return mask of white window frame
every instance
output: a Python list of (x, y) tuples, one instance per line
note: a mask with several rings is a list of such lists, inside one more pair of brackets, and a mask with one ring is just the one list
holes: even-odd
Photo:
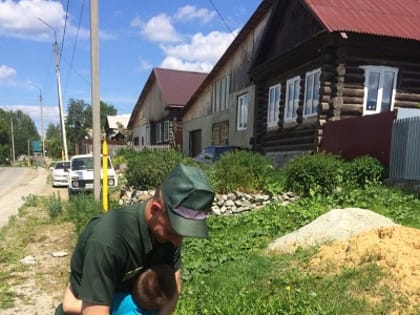
[[(379, 113), (382, 111), (382, 100), (383, 92), (384, 76), (386, 72), (391, 72), (394, 74), (394, 78), (391, 95), (391, 101), (389, 110), (392, 111), (394, 108), (396, 89), (396, 85), (398, 74), (398, 68), (385, 66), (376, 66), (369, 65), (365, 66), (360, 67), (365, 70), (364, 94), (363, 111), (363, 115), (367, 115)], [(376, 108), (373, 110), (367, 108), (368, 96), (369, 88), (368, 90), (369, 78), (370, 74), (374, 72), (379, 73), (379, 77), (378, 88), (376, 99)]]
[(163, 141), (165, 142), (169, 140), (169, 121), (167, 120), (163, 122)]
[[(317, 116), (318, 112), (319, 100), (319, 94), (321, 69), (319, 68), (306, 73), (305, 80), (305, 89), (304, 98), (303, 113), (303, 117), (306, 118)], [(308, 82), (311, 77), (312, 79), (312, 83), (310, 87)], [(315, 79), (318, 74), (318, 78), (317, 83)], [(316, 87), (318, 84), (318, 89), (316, 92)]]
[[(284, 108), (284, 121), (287, 122), (291, 122), (296, 120), (297, 116), (297, 110), (299, 105), (300, 85), (300, 76), (296, 76), (286, 81), (287, 82), (286, 87), (285, 110)], [(293, 95), (289, 95), (290, 94), (289, 89), (290, 86), (293, 86)], [(297, 84), (297, 90), (296, 92), (296, 88), (295, 84)], [(291, 96), (291, 99), (289, 99), (290, 97)]]
[(239, 96), (238, 95), (237, 102), (237, 130), (247, 130), (248, 118), (249, 98), (249, 94), (247, 93)]
[[(277, 84), (269, 87), (268, 95), (267, 116), (267, 126), (268, 128), (277, 127), (279, 118), (279, 103), (281, 95), (281, 84)], [(276, 98), (272, 99), (272, 90), (275, 95), (277, 89), (278, 93)]]
[(229, 102), (228, 104), (229, 96), (229, 83), (230, 79), (229, 75), (226, 75), (226, 76), (218, 80), (213, 83), (212, 92), (212, 112), (216, 112), (228, 109), (229, 107)]

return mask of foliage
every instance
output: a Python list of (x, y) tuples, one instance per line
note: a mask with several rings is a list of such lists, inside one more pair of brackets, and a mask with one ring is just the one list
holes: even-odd
[(60, 125), (58, 124), (49, 123), (46, 131), (45, 142), (45, 147), (47, 151), (48, 156), (55, 159), (61, 159), (62, 149), (62, 143)]
[(269, 159), (261, 154), (247, 151), (234, 151), (222, 154), (220, 160), (214, 163), (211, 168), (207, 168), (207, 173), (212, 185), (216, 191), (224, 193), (239, 190), (246, 192), (253, 192), (262, 191), (265, 186), (267, 178), (272, 178), (271, 175), (274, 169)]
[[(117, 115), (117, 109), (112, 105), (105, 103), (107, 102), (100, 101), (100, 127), (102, 130), (105, 126), (105, 124), (107, 117), (108, 116), (112, 116)], [(84, 113), (85, 118), (86, 128), (93, 128), (92, 119), (92, 107), (91, 105), (87, 105), (85, 110)]]
[(79, 194), (72, 197), (68, 204), (67, 211), (67, 219), (74, 223), (76, 232), (81, 232), (89, 220), (102, 212), (102, 207), (100, 202), (95, 200), (94, 199), (92, 194)]
[(88, 104), (82, 100), (78, 100), (70, 99), (68, 105), (67, 109), (67, 113), (65, 123), (68, 144), (70, 149), (73, 145), (80, 142), (84, 137), (87, 133), (87, 129), (85, 115), (84, 113)]
[(180, 163), (188, 164), (192, 164), (191, 160), (183, 156), (183, 154), (178, 151), (172, 149), (166, 150), (152, 150), (146, 149), (133, 155), (132, 152), (126, 151), (128, 169), (130, 170), (126, 175), (128, 185), (138, 187), (136, 188), (145, 190), (150, 189), (154, 189), (160, 185), (165, 177), (173, 167)]
[(4, 163), (12, 160), (12, 151), (11, 122), (13, 122), (13, 131), (15, 158), (23, 154), (27, 155), (28, 151), (28, 141), (33, 140), (41, 140), (34, 122), (29, 115), (20, 110), (12, 111), (6, 111), (0, 108), (0, 163)]
[(347, 167), (345, 169), (345, 177), (346, 183), (354, 187), (358, 187), (363, 188), (367, 186), (374, 185), (379, 185), (384, 180), (385, 169), (379, 160), (373, 157), (369, 156), (362, 156), (354, 159), (349, 163), (347, 163)]
[(49, 215), (51, 218), (55, 218), (62, 214), (64, 210), (64, 205), (61, 199), (59, 194), (52, 194), (54, 195), (48, 197), (46, 203), (47, 210)]
[(318, 194), (323, 195), (328, 195), (343, 184), (343, 178), (345, 166), (345, 162), (337, 156), (329, 154), (322, 153), (318, 154), (300, 156), (293, 159), (285, 168), (286, 178), (286, 188), (302, 196), (313, 196)]

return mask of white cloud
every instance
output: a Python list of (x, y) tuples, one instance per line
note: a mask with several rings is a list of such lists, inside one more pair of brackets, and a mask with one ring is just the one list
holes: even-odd
[[(41, 134), (41, 117), (40, 108), (39, 104), (35, 105), (0, 105), (0, 107), (7, 111), (15, 111), (20, 110), (25, 113), (29, 115), (37, 127), (39, 134)], [(58, 124), (59, 122), (59, 113), (58, 106), (43, 106), (43, 120), (44, 134), (45, 134), (49, 123)]]
[(226, 50), (234, 38), (234, 34), (215, 31), (203, 36), (203, 33), (198, 33), (192, 36), (190, 43), (175, 45), (161, 45), (161, 47), (167, 56), (164, 61), (165, 64), (176, 63), (175, 60), (181, 60), (183, 65), (188, 64), (197, 64), (198, 68), (207, 68), (203, 65), (214, 65), (221, 56)]
[(0, 80), (7, 80), (15, 77), (16, 75), (16, 71), (15, 69), (5, 65), (0, 65)]
[(141, 72), (141, 71), (148, 70), (152, 69), (153, 68), (153, 64), (146, 60), (144, 60), (140, 58), (140, 62), (138, 68), (137, 66), (137, 70)]
[(170, 69), (184, 70), (193, 71), (204, 72), (208, 72), (212, 69), (213, 64), (206, 62), (197, 62), (199, 61), (189, 62), (173, 56), (169, 56), (164, 59), (160, 65), (160, 67)]
[(207, 9), (203, 8), (199, 9), (194, 6), (190, 5), (186, 5), (186, 6), (179, 8), (174, 16), (175, 19), (179, 21), (190, 21), (194, 19), (198, 19), (203, 23), (207, 23), (213, 19), (216, 15), (216, 11), (210, 11)]
[(166, 43), (173, 42), (177, 42), (181, 40), (181, 36), (177, 32), (171, 22), (171, 18), (165, 14), (161, 14), (153, 17), (145, 23), (142, 30), (142, 34), (151, 41), (163, 43), (168, 42)]
[[(56, 31), (58, 36), (64, 28), (66, 13), (60, 1), (38, 0), (27, 0), (13, 1), (7, 0), (5, 1), (0, 1), (0, 35), (12, 37), (22, 38), (40, 41), (49, 41), (53, 40), (54, 32), (46, 25), (42, 23), (39, 19), (41, 19)], [(70, 35), (74, 35), (79, 31), (79, 38), (89, 38), (89, 31), (85, 29), (77, 29), (71, 25), (71, 17), (69, 16), (67, 20), (67, 26), (66, 33)]]

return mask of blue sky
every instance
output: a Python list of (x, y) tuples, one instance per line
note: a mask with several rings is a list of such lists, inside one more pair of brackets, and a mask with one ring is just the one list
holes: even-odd
[[(130, 114), (139, 95), (153, 67), (157, 67), (208, 72), (225, 50), (238, 32), (259, 5), (260, 0), (157, 0), (153, 1), (127, 0), (99, 0), (99, 38), (100, 96), (103, 101), (114, 106), (118, 110), (118, 114)], [(59, 123), (57, 85), (53, 45), (54, 39), (54, 32), (38, 19), (41, 19), (55, 30), (61, 57), (60, 68), (63, 106), (65, 112), (69, 98), (82, 99), (91, 105), (90, 48), (90, 0), (62, 0), (58, 1), (36, 0), (0, 0), (0, 107), (10, 111), (20, 109), (30, 115), (40, 131), (40, 110), (39, 93), (43, 98), (44, 126), (45, 130), (49, 122)]]

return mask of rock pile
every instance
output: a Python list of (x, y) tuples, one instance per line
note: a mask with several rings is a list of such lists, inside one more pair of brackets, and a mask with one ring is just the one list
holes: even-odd
[[(228, 194), (216, 194), (211, 210), (213, 215), (231, 215), (253, 210), (273, 201), (277, 201), (284, 205), (297, 200), (298, 198), (294, 193), (290, 192), (285, 193), (273, 196), (268, 194), (250, 194), (236, 191)], [(154, 195), (154, 190), (137, 190), (132, 187), (123, 187), (121, 191), (119, 204), (122, 206), (132, 204), (146, 200), (150, 198)]]

